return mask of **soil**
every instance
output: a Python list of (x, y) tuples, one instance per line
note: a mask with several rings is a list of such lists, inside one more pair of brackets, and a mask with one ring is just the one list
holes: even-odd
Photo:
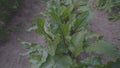
[(94, 9), (94, 15), (92, 19), (90, 20), (89, 24), (89, 28), (95, 32), (103, 35), (105, 40), (106, 40), (113, 43), (114, 44), (118, 45), (120, 49), (120, 21), (115, 21), (117, 22), (110, 21), (107, 19), (108, 17), (107, 13), (104, 11), (100, 11), (96, 9)]
[(0, 68), (30, 68), (30, 65), (28, 61), (28, 58), (26, 57), (21, 56), (20, 53), (22, 53), (26, 51), (26, 49), (22, 46), (18, 40), (26, 41), (30, 42), (34, 42), (42, 44), (44, 44), (43, 38), (37, 35), (36, 35), (34, 31), (33, 32), (29, 32), (25, 31), (31, 26), (29, 25), (36, 23), (33, 20), (33, 18), (40, 17), (40, 13), (43, 9), (45, 6), (45, 4), (40, 0), (24, 0), (23, 4), (22, 5), (22, 6), (18, 12), (14, 17), (9, 23), (8, 28), (9, 26), (8, 31), (10, 31), (9, 35), (10, 33), (10, 36), (9, 41), (4, 44), (5, 45), (1, 44), (0, 43), (1, 48), (0, 46)]
[(108, 16), (109, 16), (107, 12), (103, 10), (101, 10), (95, 9), (97, 8), (93, 6), (93, 1), (95, 0), (90, 0), (90, 2), (92, 6), (91, 8), (94, 14), (93, 15), (92, 19), (90, 19), (89, 24), (89, 29), (93, 30), (92, 31), (103, 35), (105, 40), (106, 40), (116, 45), (118, 45), (119, 49), (120, 47), (120, 20), (116, 21), (112, 21), (108, 20)]
[[(34, 31), (30, 32), (25, 31), (29, 28), (29, 26), (34, 23), (36, 23), (31, 19), (38, 17), (40, 17), (40, 12), (44, 9), (45, 5), (41, 0), (24, 0), (24, 2), (21, 8), (14, 18), (9, 23), (9, 27), (11, 27), (7, 30), (11, 31), (10, 34), (10, 38), (8, 42), (4, 45), (0, 47), (0, 68), (30, 68), (30, 63), (29, 65), (28, 58), (26, 57), (20, 56), (20, 53), (22, 53), (26, 51), (26, 49), (22, 46), (18, 40), (21, 40), (31, 42), (35, 42), (40, 44), (44, 44), (44, 41), (42, 37), (37, 35), (36, 35)], [(108, 16), (106, 12), (101, 10), (97, 10), (96, 8), (92, 7), (92, 8), (94, 12), (93, 18), (89, 21), (89, 28), (93, 31), (97, 33), (103, 34), (104, 35), (104, 39), (108, 41), (113, 43), (114, 44), (118, 45), (119, 49), (120, 47), (120, 21), (113, 22), (108, 20), (107, 17)], [(93, 0), (89, 0), (91, 1)]]

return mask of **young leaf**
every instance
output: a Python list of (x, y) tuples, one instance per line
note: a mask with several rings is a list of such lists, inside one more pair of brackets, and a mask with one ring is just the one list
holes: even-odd
[(44, 33), (44, 28), (43, 30), (44, 24), (44, 19), (40, 18), (36, 18), (35, 20), (37, 21), (37, 29), (36, 30), (38, 34), (43, 33)]
[(37, 29), (37, 25), (35, 24), (33, 25), (26, 31), (31, 32), (32, 30), (36, 30)]

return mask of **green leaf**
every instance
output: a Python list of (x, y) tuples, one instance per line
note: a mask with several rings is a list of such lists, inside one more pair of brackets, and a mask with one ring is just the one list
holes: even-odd
[(88, 47), (86, 48), (86, 52), (90, 53), (91, 52), (97, 53), (98, 54), (102, 54), (106, 56), (115, 57), (120, 57), (120, 53), (118, 51), (117, 46), (113, 45), (110, 43), (103, 40), (100, 40), (92, 44)]
[(61, 24), (60, 27), (61, 25), (61, 29), (65, 37), (69, 32), (69, 28), (67, 24)]
[(53, 58), (49, 56), (50, 57), (48, 57), (46, 62), (42, 64), (40, 68), (53, 68), (53, 67), (55, 63), (54, 59)]
[(30, 27), (27, 31), (29, 32), (33, 30), (36, 30), (37, 29), (37, 25), (33, 24), (35, 25), (30, 26)]
[(60, 43), (60, 38), (58, 37), (56, 37), (55, 40), (52, 40), (48, 39), (48, 43), (47, 50), (50, 55), (53, 56), (55, 55), (56, 51), (57, 48), (59, 43)]
[(71, 14), (71, 13), (73, 9), (73, 5), (71, 5), (69, 6), (64, 8), (62, 16), (64, 17), (64, 19)]
[(49, 14), (55, 22), (60, 22), (59, 17), (55, 12), (49, 12)]
[(72, 60), (69, 56), (65, 55), (67, 56), (63, 55), (65, 56), (60, 55), (62, 56), (59, 55), (58, 56), (50, 57), (49, 57), (45, 63), (40, 67), (43, 68), (71, 68), (72, 62)]
[(88, 6), (80, 6), (77, 11), (82, 12), (84, 12), (89, 10)]
[(95, 57), (91, 56), (93, 57), (88, 57), (80, 62), (89, 66), (95, 66), (103, 64), (102, 63), (100, 58), (96, 57)]
[(74, 23), (74, 29), (75, 31), (79, 29), (77, 28), (87, 27), (85, 26), (89, 23), (86, 22), (86, 20), (89, 14), (87, 13), (89, 12), (85, 12), (83, 13), (77, 17), (75, 22)]
[(39, 45), (26, 42), (22, 42), (23, 45), (24, 43), (25, 47), (26, 45), (29, 50), (25, 53), (22, 55), (27, 55), (29, 57), (32, 68), (39, 68), (41, 65), (42, 63), (43, 65), (44, 61), (45, 63), (48, 56), (48, 53), (45, 47), (46, 46), (43, 46)]
[(37, 29), (36, 30), (38, 34), (45, 32), (44, 31), (43, 26), (44, 28), (44, 19), (40, 18), (35, 18), (35, 19), (37, 23)]
[(24, 42), (21, 42), (22, 45), (28, 49), (34, 44), (27, 42), (22, 41)]
[(86, 39), (94, 39), (92, 38), (102, 39), (103, 37), (103, 35), (94, 33), (93, 32), (89, 32), (86, 37)]
[(98, 57), (90, 56), (92, 57), (88, 57), (84, 59), (79, 62), (77, 68), (103, 68), (103, 65), (100, 58)]
[(75, 8), (85, 5), (87, 5), (88, 1), (89, 0), (73, 0), (73, 4), (75, 7)]
[(79, 32), (73, 35), (72, 40), (73, 45), (70, 45), (69, 48), (73, 53), (76, 57), (83, 51), (84, 42), (85, 38), (86, 31), (82, 31), (80, 32)]
[(68, 53), (68, 49), (66, 47), (63, 42), (59, 44), (56, 50), (56, 54), (58, 55), (59, 54), (67, 54)]
[(72, 37), (68, 35), (69, 36), (65, 36), (66, 41), (70, 43), (72, 39)]
[(55, 37), (51, 30), (50, 23), (47, 22), (49, 21), (45, 21), (44, 26), (44, 30), (46, 34), (47, 34), (49, 38), (53, 40)]
[(34, 47), (38, 44), (34, 43), (33, 43), (22, 41), (21, 43), (25, 48), (30, 49), (32, 47)]

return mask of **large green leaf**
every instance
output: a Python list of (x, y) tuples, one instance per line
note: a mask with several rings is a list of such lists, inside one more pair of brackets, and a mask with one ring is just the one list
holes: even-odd
[(95, 66), (103, 64), (102, 63), (100, 58), (96, 57), (87, 57), (87, 58), (81, 61), (81, 63), (85, 64), (89, 66)]
[(79, 32), (73, 35), (72, 40), (73, 45), (70, 45), (69, 48), (73, 53), (76, 57), (83, 51), (84, 42), (85, 38), (86, 31), (82, 31), (80, 32)]
[(114, 45), (110, 43), (103, 40), (100, 40), (92, 44), (87, 48), (86, 47), (86, 51), (90, 53), (91, 52), (97, 53), (98, 54), (102, 54), (106, 56), (116, 57), (120, 57), (120, 53), (118, 51), (117, 46)]
[(88, 57), (84, 59), (83, 58), (80, 62), (79, 60), (77, 67), (74, 68), (103, 68), (103, 66), (100, 58), (98, 57), (90, 56), (92, 57)]
[(63, 55), (58, 55), (56, 56), (47, 58), (47, 61), (39, 68), (71, 68), (72, 64), (72, 60), (69, 56), (65, 55), (67, 56)]

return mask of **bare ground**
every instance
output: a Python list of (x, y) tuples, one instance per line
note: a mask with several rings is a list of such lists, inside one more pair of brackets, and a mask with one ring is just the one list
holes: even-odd
[(95, 9), (94, 10), (94, 17), (91, 19), (89, 24), (91, 25), (89, 26), (91, 30), (92, 30), (97, 33), (104, 35), (104, 39), (108, 41), (113, 43), (114, 44), (118, 45), (120, 49), (120, 21), (115, 21), (117, 22), (110, 21), (107, 19), (108, 17), (106, 12), (104, 11), (99, 11)]
[[(29, 64), (28, 59), (29, 58), (25, 57), (18, 55), (23, 52), (25, 52), (25, 51), (24, 47), (19, 43), (21, 42), (18, 42), (18, 39), (30, 42), (36, 42), (42, 44), (44, 44), (43, 38), (39, 36), (35, 35), (35, 32), (27, 32), (26, 30), (32, 23), (36, 23), (32, 20), (32, 18), (39, 17), (40, 17), (40, 14), (39, 14), (43, 9), (45, 7), (44, 3), (39, 0), (25, 0), (25, 1), (21, 9), (20, 10), (12, 20), (10, 25), (8, 26), (12, 27), (8, 29), (11, 31), (10, 35), (11, 35), (10, 39), (4, 46), (0, 47), (0, 68), (30, 68), (30, 64)], [(109, 41), (113, 43), (114, 44), (118, 45), (120, 49), (120, 21), (114, 22), (108, 20), (107, 17), (107, 13), (105, 11), (101, 11), (94, 8), (92, 8), (94, 12), (94, 15), (92, 19), (90, 20), (89, 27), (91, 30), (97, 33), (103, 34), (104, 35), (104, 39)]]
[(94, 14), (93, 17), (89, 22), (89, 28), (93, 31), (100, 34), (104, 35), (104, 39), (116, 45), (118, 45), (119, 49), (120, 47), (120, 20), (115, 22), (113, 21), (109, 21), (108, 18), (108, 13), (102, 10), (95, 9), (97, 8), (93, 6), (93, 1), (95, 0), (90, 0), (91, 6), (93, 7), (91, 7)]
[(28, 29), (31, 24), (34, 23), (35, 23), (32, 19), (36, 17), (40, 17), (40, 13), (43, 9), (45, 7), (44, 3), (41, 2), (41, 0), (24, 0), (24, 2), (21, 8), (20, 9), (20, 10), (12, 20), (8, 26), (9, 27), (11, 27), (7, 29), (10, 31), (11, 31), (10, 34), (11, 36), (8, 42), (6, 43), (4, 44), (6, 45), (0, 45), (1, 46), (0, 49), (0, 68), (30, 68), (30, 63), (29, 65), (28, 58), (26, 57), (21, 56), (18, 54), (25, 52), (25, 50), (23, 46), (22, 46), (18, 40), (18, 39), (30, 42), (33, 42), (42, 43), (40, 44), (44, 43), (42, 39), (42, 37), (38, 36), (35, 35), (35, 32), (27, 32), (26, 29)]

